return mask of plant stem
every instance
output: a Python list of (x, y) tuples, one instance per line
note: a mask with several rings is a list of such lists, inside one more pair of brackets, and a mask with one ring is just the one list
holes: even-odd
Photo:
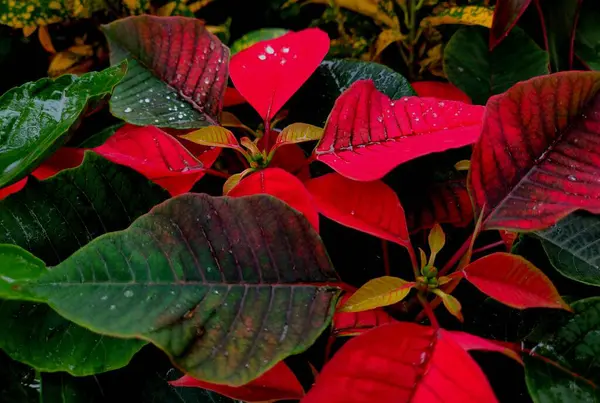
[(390, 264), (389, 252), (388, 243), (387, 241), (382, 239), (381, 242), (382, 246), (382, 250), (384, 265), (384, 269), (386, 277), (391, 275)]
[(485, 246), (481, 247), (472, 251), (473, 254), (478, 253), (501, 246), (505, 245), (504, 241), (502, 240), (501, 240)]
[(209, 168), (205, 168), (204, 171), (206, 174), (227, 179), (231, 176), (231, 174), (223, 172)]
[(269, 151), (270, 143), (270, 138), (271, 124), (270, 120), (265, 120), (265, 126), (264, 137), (265, 135), (264, 143), (264, 147), (263, 149), (267, 152)]
[(470, 245), (471, 241), (473, 235), (470, 235), (463, 244), (448, 261), (442, 268), (439, 272), (439, 276), (442, 276), (448, 272), (462, 257), (467, 251)]
[(422, 305), (424, 310), (425, 311), (427, 315), (431, 325), (436, 329), (440, 328), (439, 324), (432, 309), (431, 308), (427, 299), (420, 291), (417, 297)]
[(415, 79), (414, 75), (414, 71), (415, 51), (414, 53), (415, 41), (416, 20), (417, 5), (416, 0), (410, 0), (410, 5), (408, 19), (408, 27), (409, 31), (408, 46), (408, 72), (409, 77), (413, 80)]

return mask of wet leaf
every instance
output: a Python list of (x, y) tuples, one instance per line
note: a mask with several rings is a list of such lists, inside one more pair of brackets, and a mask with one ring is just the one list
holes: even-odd
[(274, 39), (287, 34), (289, 30), (281, 28), (263, 28), (258, 30), (252, 31), (244, 35), (240, 38), (231, 44), (230, 50), (232, 55), (240, 52), (261, 41)]
[(37, 278), (46, 271), (46, 267), (43, 261), (18, 246), (9, 244), (0, 244), (0, 297), (4, 299), (27, 299), (25, 294), (20, 288), (20, 283)]

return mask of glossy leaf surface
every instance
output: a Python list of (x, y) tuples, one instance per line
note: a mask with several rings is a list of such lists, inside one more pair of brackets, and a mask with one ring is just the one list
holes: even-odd
[(201, 194), (189, 194), (174, 198), (156, 207), (136, 221), (126, 230), (101, 237), (82, 248), (33, 284), (31, 289), (65, 317), (97, 331), (127, 337), (141, 337), (149, 340), (169, 354), (176, 364), (193, 377), (209, 382), (240, 386), (259, 376), (288, 355), (298, 353), (309, 347), (328, 324), (332, 316), (338, 293), (336, 276), (319, 237), (304, 217), (273, 197), (261, 195), (238, 198), (214, 198)]
[(100, 72), (89, 73), (80, 77), (66, 75), (54, 80), (46, 78), (11, 89), (0, 97), (0, 188), (13, 183), (24, 177), (31, 172), (65, 142), (72, 129), (76, 127), (89, 104), (110, 95), (117, 84), (125, 76), (126, 65), (119, 65)]
[(230, 148), (238, 150), (242, 149), (234, 134), (229, 130), (223, 127), (217, 126), (212, 126), (200, 129), (181, 136), (180, 137), (200, 145), (221, 147)]
[(451, 83), (432, 81), (421, 81), (410, 83), (418, 97), (428, 97), (443, 100), (450, 100), (459, 101), (464, 103), (471, 104), (471, 100), (468, 95), (467, 95)]
[(516, 24), (518, 20), (525, 11), (531, 2), (531, 0), (499, 0), (496, 5), (494, 13), (490, 36), (490, 49), (492, 49), (500, 43), (510, 32)]
[(261, 170), (246, 177), (236, 186), (228, 192), (228, 196), (237, 197), (259, 194), (267, 194), (276, 197), (303, 214), (317, 232), (319, 229), (319, 221), (318, 212), (314, 206), (310, 194), (300, 180), (291, 174), (279, 168), (269, 168)]
[(497, 252), (481, 258), (466, 266), (463, 272), (466, 279), (484, 293), (497, 300), (509, 306), (519, 309), (539, 307), (570, 309), (568, 305), (563, 301), (553, 284), (542, 272), (531, 263), (522, 257), (507, 253)]
[[(395, 322), (395, 319), (380, 308), (357, 312), (341, 312), (337, 309), (332, 321), (332, 334), (338, 337), (358, 335), (376, 327)], [(354, 293), (345, 293), (338, 303), (338, 308), (344, 306), (346, 302)]]
[(200, 20), (194, 18), (176, 17), (157, 17), (145, 15), (121, 19), (102, 27), (110, 45), (112, 65), (127, 59), (129, 68), (127, 75), (117, 87), (111, 102), (111, 112), (116, 116), (130, 123), (142, 126), (149, 125), (182, 129), (195, 128), (218, 123), (222, 105), (222, 99), (227, 85), (229, 50), (219, 39), (208, 31)]
[(295, 93), (317, 68), (329, 50), (329, 39), (326, 33), (316, 28), (310, 28), (297, 32), (291, 32), (275, 39), (260, 42), (239, 53), (231, 60), (230, 67), (232, 80), (236, 88), (261, 116), (266, 121), (271, 120), (290, 97)]
[(456, 343), (448, 332), (442, 329), (438, 330), (406, 322), (380, 326), (347, 342), (325, 367), (319, 376), (315, 385), (301, 403), (320, 403), (326, 401), (332, 403), (395, 402), (402, 403), (461, 402), (497, 402), (494, 394), (483, 373), (465, 350)]
[(407, 296), (414, 284), (396, 277), (386, 276), (382, 276), (369, 281), (357, 290), (338, 310), (340, 312), (360, 312), (394, 304), (402, 300)]
[(4, 299), (25, 299), (23, 293), (20, 289), (19, 283), (25, 281), (37, 278), (46, 271), (46, 267), (43, 261), (18, 246), (9, 244), (0, 244), (0, 297)]
[(470, 187), (476, 208), (480, 211), (485, 203), (485, 229), (496, 228), (518, 230), (533, 230), (548, 227), (576, 209), (584, 209), (596, 213), (600, 212), (600, 187), (596, 137), (600, 132), (600, 98), (596, 95), (600, 87), (600, 73), (580, 72), (564, 72), (532, 79), (516, 85), (504, 94), (491, 98), (487, 105), (485, 120), (481, 136), (473, 151), (470, 174)]
[(279, 134), (275, 143), (275, 148), (283, 145), (318, 140), (322, 137), (323, 129), (312, 125), (301, 123), (293, 123), (293, 124), (286, 126)]
[(315, 205), (321, 214), (340, 224), (407, 247), (410, 242), (403, 209), (397, 196), (391, 188), (381, 181), (363, 182), (358, 182), (347, 179), (336, 173), (332, 173), (307, 181), (305, 184), (312, 196)]
[(329, 118), (322, 138), (315, 151), (316, 157), (347, 178), (363, 181), (369, 181), (379, 179), (401, 163), (425, 155), (471, 144), (477, 140), (480, 132), (484, 108), (453, 101), (441, 101), (430, 98), (407, 97), (393, 102), (385, 95), (377, 90), (373, 82), (369, 80), (362, 80), (355, 83), (337, 100)]

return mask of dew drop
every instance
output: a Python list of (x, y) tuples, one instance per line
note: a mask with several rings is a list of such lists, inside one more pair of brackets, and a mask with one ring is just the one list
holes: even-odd
[(210, 79), (211, 78), (207, 77), (204, 79), (204, 83), (206, 84), (210, 84)]
[(128, 113), (132, 111), (132, 109), (128, 107), (129, 108), (127, 108), (123, 111), (126, 113)]
[(289, 47), (282, 47), (281, 50), (283, 53), (288, 53), (290, 49)]
[(280, 62), (281, 65), (285, 65), (286, 61), (286, 59), (282, 58)]
[(377, 121), (381, 123), (383, 122), (383, 117), (381, 116), (377, 116)]
[(258, 57), (259, 60), (264, 60), (262, 61), (266, 60), (266, 55), (262, 54), (259, 54)]
[(353, 209), (350, 213), (351, 215), (355, 215), (355, 211)]
[(570, 181), (573, 182), (577, 181), (577, 178), (575, 176), (571, 175), (570, 175), (566, 178)]
[(157, 123), (160, 121), (157, 119), (155, 119), (154, 122)]
[(149, 98), (145, 98), (144, 101), (146, 103), (150, 103), (150, 99)]
[(134, 295), (133, 291), (129, 290), (127, 290), (124, 292), (124, 296), (128, 298), (134, 297), (132, 296)]
[(457, 68), (460, 73), (464, 72), (464, 68), (460, 66), (457, 67)]
[(265, 48), (265, 52), (269, 54), (274, 54), (274, 49), (269, 45), (268, 44)]
[(109, 296), (105, 295), (101, 297), (101, 300), (104, 301), (108, 299), (108, 297)]
[(116, 306), (115, 305), (111, 305), (110, 308), (110, 310), (115, 310), (116, 308)]

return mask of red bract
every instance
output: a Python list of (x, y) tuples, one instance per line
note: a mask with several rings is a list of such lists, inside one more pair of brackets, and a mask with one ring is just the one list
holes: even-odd
[(524, 364), (521, 358), (514, 348), (510, 348), (506, 343), (501, 343), (476, 336), (468, 333), (457, 331), (449, 331), (448, 333), (457, 344), (467, 351), (474, 350), (488, 351), (501, 353), (513, 359), (519, 363)]
[[(310, 180), (310, 171), (305, 152), (296, 144), (287, 144), (277, 148), (277, 149), (269, 163), (269, 167), (276, 168), (280, 168), (297, 176), (302, 181)], [(270, 132), (269, 144), (276, 144), (276, 141), (280, 133), (274, 130)], [(266, 136), (263, 136), (258, 143), (260, 149), (264, 149), (266, 140)]]
[(291, 96), (295, 93), (317, 68), (329, 50), (329, 39), (326, 33), (316, 28), (312, 28), (297, 32), (292, 32), (272, 40), (262, 41), (235, 55), (230, 61), (230, 75), (236, 88), (261, 116), (266, 121), (270, 121), (273, 117)]
[(471, 99), (462, 91), (452, 84), (443, 82), (431, 81), (423, 81), (411, 83), (411, 85), (419, 97), (430, 97), (443, 100), (452, 100), (470, 104), (472, 103)]
[(238, 105), (242, 104), (246, 102), (245, 98), (234, 88), (230, 87), (228, 87), (225, 91), (223, 101), (223, 106), (226, 107)]
[(470, 264), (462, 271), (462, 275), (482, 292), (504, 304), (519, 309), (540, 307), (549, 308), (559, 308), (570, 310), (569, 306), (565, 303), (552, 283), (542, 272), (531, 263), (522, 257), (508, 253), (498, 252), (481, 258)]
[(518, 20), (525, 11), (531, 2), (531, 0), (498, 0), (495, 7), (491, 31), (490, 34), (490, 49), (492, 49), (500, 43), (510, 32), (516, 24)]
[(206, 389), (216, 392), (231, 398), (248, 402), (260, 402), (293, 399), (301, 399), (304, 395), (304, 391), (294, 374), (284, 362), (279, 362), (277, 365), (258, 378), (243, 386), (237, 387), (210, 383), (198, 380), (186, 375), (175, 381), (170, 382), (171, 386), (188, 387), (194, 387)]
[(457, 101), (442, 101), (431, 98), (407, 97), (395, 101), (378, 91), (371, 80), (362, 80), (356, 82), (337, 99), (327, 122), (323, 136), (315, 151), (316, 157), (347, 178), (362, 181), (369, 181), (379, 179), (401, 163), (425, 155), (471, 144), (478, 139), (481, 129), (484, 107), (465, 104)]
[(312, 196), (317, 209), (328, 218), (345, 226), (406, 246), (410, 244), (404, 211), (397, 196), (391, 188), (381, 181), (365, 182), (358, 182), (347, 179), (336, 173), (332, 173), (310, 180), (305, 183)]
[(499, 230), (499, 233), (507, 249), (507, 252), (511, 250), (518, 236), (518, 233), (504, 230)]
[[(112, 162), (132, 168), (166, 189), (174, 196), (189, 191), (194, 184), (204, 175), (204, 165), (182, 146), (180, 142), (161, 130), (152, 126), (142, 127), (127, 125), (120, 129), (102, 145), (92, 150)], [(211, 150), (206, 155), (208, 162), (212, 163), (216, 157), (215, 154), (219, 151)]]
[(600, 73), (584, 72), (565, 72), (536, 78), (517, 84), (505, 93), (489, 99), (481, 137), (475, 146), (471, 161), (470, 186), (475, 205), (481, 211), (485, 205), (485, 228), (524, 230), (533, 230), (545, 228), (576, 209), (583, 209), (600, 214), (600, 143), (597, 139), (600, 134), (600, 97), (596, 95), (600, 89)]
[[(371, 310), (358, 312), (336, 312), (333, 318), (332, 325), (332, 333), (336, 336), (353, 336), (361, 334), (371, 329), (387, 324), (397, 322), (381, 308)], [(338, 303), (338, 307), (343, 306), (353, 293), (346, 293), (340, 300)]]
[(369, 403), (373, 402), (422, 403), (442, 402), (447, 403), (491, 403), (497, 401), (490, 386), (481, 370), (465, 350), (457, 343), (447, 331), (404, 322), (400, 322), (379, 327), (355, 338), (345, 344), (330, 362), (326, 364), (315, 385), (301, 403)]
[(318, 233), (319, 227), (319, 219), (317, 210), (314, 208), (310, 195), (301, 181), (290, 173), (278, 168), (267, 168), (251, 175), (245, 178), (228, 193), (228, 196), (237, 197), (263, 193), (274, 196), (283, 201), (303, 214)]

